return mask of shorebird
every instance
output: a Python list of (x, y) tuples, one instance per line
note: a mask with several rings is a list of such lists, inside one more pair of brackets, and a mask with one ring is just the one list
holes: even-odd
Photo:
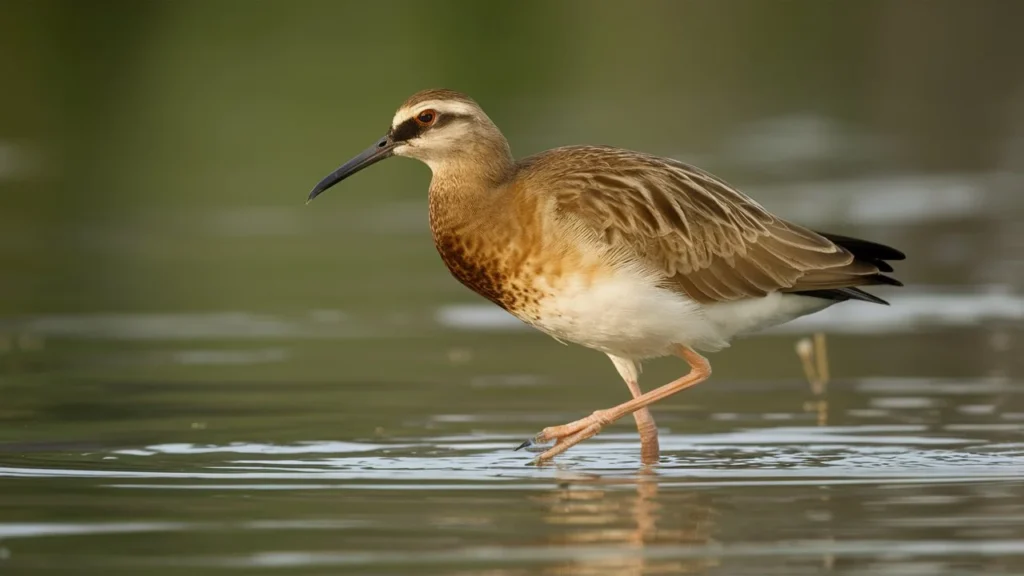
[[(885, 274), (894, 271), (887, 261), (905, 259), (899, 250), (874, 242), (811, 230), (781, 219), (713, 174), (676, 160), (608, 146), (567, 146), (515, 160), (503, 134), (473, 99), (453, 90), (433, 89), (415, 93), (399, 107), (385, 136), (317, 183), (306, 202), (355, 173), (393, 155), (422, 160), (433, 171), (429, 189), (429, 223), (436, 248), (451, 274), (461, 283), (545, 334), (607, 354), (634, 398), (564, 425), (548, 427), (520, 446), (539, 451), (554, 441), (535, 461), (546, 461), (632, 413), (641, 437), (641, 460), (655, 462), (659, 455), (657, 429), (648, 406), (708, 379), (712, 367), (702, 354), (726, 348), (733, 337), (783, 323), (845, 301), (887, 302), (860, 289), (866, 285), (903, 285)], [(683, 377), (645, 393), (639, 388), (640, 361), (670, 355), (681, 357), (691, 368)]]

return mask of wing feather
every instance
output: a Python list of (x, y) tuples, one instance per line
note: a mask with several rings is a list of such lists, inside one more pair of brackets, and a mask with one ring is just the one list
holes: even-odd
[(664, 275), (666, 284), (703, 303), (720, 302), (767, 295), (771, 292), (838, 289), (878, 283), (879, 267), (876, 262), (859, 260), (848, 250), (823, 235), (777, 218), (751, 199), (709, 173), (677, 161), (609, 147), (574, 147), (553, 150), (522, 163), (539, 186), (553, 194), (555, 209), (560, 216), (575, 221), (611, 247), (631, 254)]

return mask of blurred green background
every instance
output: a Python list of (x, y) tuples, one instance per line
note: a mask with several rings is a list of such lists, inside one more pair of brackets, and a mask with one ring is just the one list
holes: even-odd
[[(380, 306), (463, 297), (435, 260), (421, 212), (430, 173), (410, 161), (395, 161), (367, 172), (316, 206), (303, 207), (304, 194), (322, 175), (384, 133), (396, 106), (417, 89), (445, 85), (473, 95), (507, 134), (518, 156), (569, 143), (606, 143), (696, 160), (738, 185), (752, 186), (778, 176), (786, 161), (756, 163), (729, 144), (759, 121), (805, 115), (881, 140), (878, 146), (839, 145), (807, 135), (816, 161), (788, 168), (802, 177), (855, 177), (896, 172), (987, 172), (1007, 169), (1003, 143), (1020, 136), (1021, 41), (1016, 29), (1024, 12), (1017, 2), (933, 2), (926, 10), (911, 3), (729, 2), (433, 2), (429, 3), (320, 1), (26, 2), (4, 0), (0, 25), (0, 134), (3, 138), (0, 311), (6, 315), (95, 311), (293, 310), (321, 307)], [(786, 204), (767, 192), (758, 199), (784, 213)], [(837, 194), (823, 189), (815, 200), (830, 203)], [(907, 266), (921, 266), (927, 255), (918, 251)]]

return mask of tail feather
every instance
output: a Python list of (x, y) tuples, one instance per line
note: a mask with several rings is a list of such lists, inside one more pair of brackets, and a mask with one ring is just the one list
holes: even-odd
[[(878, 269), (879, 273), (861, 279), (863, 285), (881, 285), (904, 286), (899, 280), (883, 274), (893, 272), (893, 268), (887, 261), (891, 260), (900, 261), (906, 258), (904, 253), (892, 247), (869, 241), (830, 233), (816, 232), (822, 236), (850, 252), (856, 260), (871, 264)], [(797, 292), (803, 295), (840, 301), (853, 300), (859, 300), (888, 306), (888, 302), (857, 287), (846, 287), (836, 289), (812, 290)]]
[(889, 246), (865, 240), (834, 234), (817, 231), (815, 232), (821, 236), (848, 250), (859, 259), (870, 260), (894, 260), (898, 261), (905, 260), (906, 256), (903, 252)]
[(833, 300), (839, 302), (851, 300), (857, 300), (884, 305), (889, 305), (889, 302), (865, 291), (858, 288), (842, 288), (840, 289), (835, 289), (804, 291), (794, 293), (804, 296), (808, 296)]

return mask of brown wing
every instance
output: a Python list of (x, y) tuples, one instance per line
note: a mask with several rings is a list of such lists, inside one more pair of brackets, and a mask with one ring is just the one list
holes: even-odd
[(548, 189), (553, 191), (557, 213), (575, 220), (615, 248), (630, 252), (664, 274), (668, 283), (701, 303), (720, 302), (767, 295), (776, 291), (796, 292), (842, 289), (863, 285), (896, 282), (880, 275), (875, 263), (857, 259), (850, 251), (819, 234), (777, 218), (753, 201), (721, 180), (701, 170), (676, 161), (613, 148), (581, 147), (556, 150), (544, 162)]

